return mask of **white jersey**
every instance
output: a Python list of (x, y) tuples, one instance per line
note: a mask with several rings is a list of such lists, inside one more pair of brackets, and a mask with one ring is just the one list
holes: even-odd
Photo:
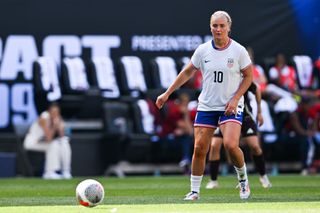
[[(33, 138), (38, 141), (43, 140), (45, 136), (43, 128), (41, 127), (39, 123), (39, 119), (33, 123), (30, 129), (28, 134)], [(46, 111), (45, 111), (41, 113), (40, 117), (41, 119), (50, 120), (50, 114)]]
[[(213, 41), (209, 41), (199, 46), (195, 51), (191, 59), (192, 64), (197, 68), (201, 70), (203, 78), (203, 87), (200, 95), (198, 99), (199, 102), (197, 111), (225, 111), (226, 104), (230, 101), (237, 91), (242, 80), (243, 79), (241, 71), (246, 68), (251, 64), (250, 58), (245, 48), (231, 38), (228, 44), (224, 49), (215, 49), (213, 45)], [(238, 110), (243, 110), (244, 103), (244, 99), (242, 96), (238, 103)]]

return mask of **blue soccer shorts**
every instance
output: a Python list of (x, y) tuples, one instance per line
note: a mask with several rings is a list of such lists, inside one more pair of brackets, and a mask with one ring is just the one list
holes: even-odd
[(239, 111), (235, 114), (228, 116), (224, 115), (225, 111), (197, 111), (197, 112), (194, 124), (195, 127), (204, 127), (215, 128), (227, 122), (233, 122), (238, 123), (241, 125), (242, 125), (243, 115), (243, 111)]

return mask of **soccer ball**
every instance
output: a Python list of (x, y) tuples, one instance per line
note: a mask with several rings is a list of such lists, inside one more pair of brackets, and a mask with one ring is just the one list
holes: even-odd
[(94, 207), (101, 203), (103, 201), (104, 197), (104, 189), (102, 185), (97, 181), (92, 179), (86, 179), (79, 183), (76, 188), (76, 196), (80, 205), (87, 207)]

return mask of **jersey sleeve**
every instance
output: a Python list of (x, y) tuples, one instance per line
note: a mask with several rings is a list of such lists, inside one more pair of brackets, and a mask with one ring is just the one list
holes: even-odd
[(200, 68), (200, 64), (201, 60), (199, 46), (195, 51), (191, 58), (191, 61), (194, 66), (198, 69)]
[(240, 60), (239, 62), (240, 66), (240, 70), (242, 70), (249, 66), (252, 63), (248, 53), (245, 48), (241, 48), (240, 56)]

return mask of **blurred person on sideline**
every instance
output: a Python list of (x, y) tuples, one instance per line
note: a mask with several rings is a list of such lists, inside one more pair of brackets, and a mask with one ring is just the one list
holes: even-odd
[[(311, 100), (315, 100), (317, 95), (313, 91), (307, 90), (300, 90), (297, 83), (296, 72), (293, 66), (289, 66), (284, 55), (280, 53), (276, 56), (275, 65), (270, 68), (269, 72), (270, 82), (268, 82), (263, 69), (259, 65), (255, 65), (253, 69), (253, 81), (259, 84), (262, 95), (262, 97), (266, 99), (270, 105), (275, 115), (271, 120), (269, 115), (270, 115), (268, 107), (264, 107), (265, 105), (262, 99), (261, 106), (265, 120), (268, 123), (273, 124), (269, 121), (275, 120), (275, 126), (272, 128), (265, 128), (268, 127), (273, 127), (270, 125), (265, 125), (259, 127), (259, 131), (263, 131), (268, 132), (268, 129), (274, 129), (277, 136), (275, 140), (281, 141), (281, 135), (283, 135), (284, 131), (288, 131), (293, 130), (297, 135), (299, 141), (301, 164), (302, 162), (302, 174), (306, 174), (308, 170), (308, 165), (310, 165), (310, 154), (312, 147), (312, 143), (310, 143), (313, 133), (308, 126), (307, 113), (311, 109), (308, 109)], [(252, 48), (247, 48), (252, 61), (254, 62), (254, 53)], [(252, 99), (250, 104), (254, 109), (253, 115), (256, 111), (257, 105)], [(270, 148), (276, 149), (274, 146)]]
[(270, 82), (271, 82), (280, 87), (292, 93), (296, 93), (298, 89), (296, 73), (294, 67), (287, 65), (286, 59), (284, 55), (280, 53), (278, 55), (277, 53), (275, 64), (270, 68), (269, 73)]
[[(259, 139), (258, 134), (257, 126), (255, 120), (260, 127), (263, 123), (263, 118), (261, 108), (261, 93), (259, 87), (254, 83), (252, 83), (248, 90), (244, 95), (245, 102), (244, 115), (243, 123), (241, 129), (241, 135), (242, 139), (241, 141), (243, 144), (248, 146), (251, 152), (254, 164), (256, 169), (260, 176), (259, 178), (260, 182), (264, 188), (269, 188), (272, 186), (266, 173), (265, 160)], [(223, 142), (223, 136), (219, 128), (217, 128), (212, 138), (211, 145), (209, 153), (209, 166), (210, 180), (205, 187), (208, 189), (213, 189), (218, 187), (218, 176), (220, 160), (220, 154), (221, 146)], [(248, 95), (249, 91), (256, 95), (255, 97), (258, 109), (256, 120), (253, 116)]]
[[(291, 93), (298, 101), (300, 100), (302, 96), (314, 99), (319, 98), (319, 90), (311, 88), (299, 88), (297, 73), (296, 68), (295, 70), (294, 66), (290, 66), (287, 62), (285, 55), (281, 53), (279, 53), (278, 55), (277, 53), (275, 64), (269, 69), (269, 73), (270, 83), (271, 83)], [(316, 63), (314, 67), (316, 68)]]
[[(273, 142), (277, 139), (275, 132), (276, 131), (274, 123), (269, 107), (270, 107), (268, 103), (270, 97), (265, 91), (268, 85), (268, 81), (263, 68), (259, 65), (255, 63), (254, 56), (254, 52), (252, 48), (247, 46), (247, 50), (252, 62), (253, 66), (253, 82), (257, 85), (259, 90), (261, 94), (261, 100), (260, 102), (261, 112), (263, 115), (263, 120), (264, 120), (263, 124), (262, 124), (258, 126), (258, 130), (262, 132), (266, 132), (270, 133), (266, 135), (265, 134), (264, 141)], [(253, 107), (252, 114), (253, 112), (253, 117), (257, 117), (257, 105), (256, 98), (250, 92), (249, 94), (250, 104), (249, 104), (252, 109)], [(277, 95), (276, 99), (280, 98)]]
[(245, 162), (243, 153), (239, 146), (239, 141), (243, 116), (244, 100), (243, 95), (249, 87), (252, 81), (252, 66), (250, 58), (245, 48), (241, 45), (229, 37), (232, 21), (228, 13), (224, 11), (215, 11), (210, 18), (210, 27), (213, 38), (212, 40), (200, 45), (195, 51), (189, 63), (179, 74), (176, 79), (169, 87), (166, 91), (157, 98), (156, 104), (159, 109), (163, 107), (171, 94), (188, 80), (197, 70), (201, 70), (203, 78), (203, 85), (201, 93), (198, 99), (197, 115), (194, 124), (194, 135), (195, 139), (190, 182), (191, 182), (191, 192), (186, 195), (184, 200), (196, 200), (200, 198), (200, 189), (206, 162), (206, 158), (214, 131), (219, 125), (224, 137), (223, 142), (237, 173), (240, 189), (239, 195), (241, 199), (248, 199), (250, 195), (250, 191)]
[(253, 66), (252, 65), (253, 71), (253, 82), (255, 82), (259, 88), (260, 91), (264, 91), (266, 88), (268, 81), (263, 68), (259, 65), (255, 63), (254, 56), (254, 52), (253, 48), (249, 47), (247, 47), (247, 50), (252, 62)]
[[(315, 132), (314, 136), (311, 138), (309, 138), (309, 140), (308, 159), (307, 160), (309, 164), (306, 173), (309, 174), (309, 173), (314, 174), (320, 171), (319, 169), (320, 167), (320, 116), (320, 103), (313, 103), (308, 112), (309, 112), (309, 116), (311, 127)], [(302, 175), (303, 173), (304, 169), (303, 171), (302, 169)]]
[(313, 104), (311, 98), (303, 97), (301, 102), (296, 112), (290, 115), (289, 129), (291, 129), (296, 133), (296, 137), (299, 142), (301, 167), (301, 175), (307, 175), (312, 162), (314, 151), (314, 141), (316, 134), (316, 116), (314, 115), (318, 109), (319, 106)]
[[(294, 68), (286, 64), (286, 60), (283, 54), (278, 54), (276, 58), (276, 62), (274, 66), (270, 68), (269, 73), (270, 82), (268, 82), (267, 78), (264, 71), (261, 66), (255, 64), (253, 67), (253, 81), (258, 85), (262, 95), (262, 98), (267, 101), (261, 100), (261, 107), (264, 117), (264, 124), (258, 128), (260, 132), (276, 133), (273, 135), (269, 134), (265, 136), (267, 141), (272, 142), (276, 141), (279, 137), (284, 128), (284, 125), (289, 118), (290, 120), (290, 115), (295, 113), (298, 108), (298, 102), (300, 98), (298, 94), (298, 88), (296, 82), (296, 77)], [(250, 94), (251, 103), (250, 104), (253, 109), (253, 113), (255, 116), (257, 109), (257, 105), (255, 101), (254, 102), (254, 97)], [(250, 56), (253, 63), (254, 63), (254, 53), (252, 48), (248, 47), (248, 52)], [(276, 116), (272, 117), (269, 109), (269, 105)]]
[[(43, 178), (46, 179), (72, 179), (71, 170), (71, 148), (69, 142), (69, 138), (65, 134), (65, 127), (63, 119), (60, 113), (60, 106), (56, 103), (51, 103), (46, 111), (42, 112), (39, 117), (31, 126), (25, 138), (24, 143), (24, 147), (26, 150), (44, 152), (45, 154), (45, 160)], [(57, 173), (61, 170), (61, 174)]]

